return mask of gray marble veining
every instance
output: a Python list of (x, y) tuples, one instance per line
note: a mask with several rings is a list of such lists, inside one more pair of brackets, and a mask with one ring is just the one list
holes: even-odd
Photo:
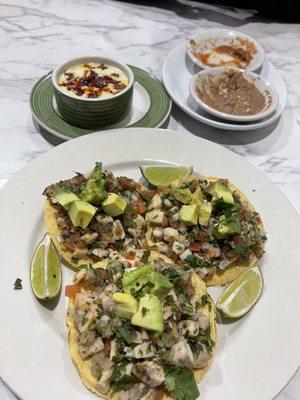
[[(158, 8), (151, 2), (143, 1), (135, 3), (106, 0), (0, 0), (0, 185), (4, 184), (14, 173), (31, 160), (52, 147), (37, 131), (33, 124), (28, 103), (29, 93), (35, 81), (64, 59), (78, 55), (104, 53), (146, 69), (161, 77), (161, 65), (169, 51), (184, 40), (194, 29), (216, 27), (231, 27), (252, 35), (262, 43), (269, 59), (282, 74), (288, 88), (288, 104), (280, 120), (271, 126), (254, 132), (229, 132), (207, 127), (191, 119), (174, 105), (168, 128), (189, 132), (219, 143), (242, 155), (264, 172), (279, 186), (296, 208), (300, 212), (300, 31), (300, 25), (266, 21), (254, 12), (205, 4), (189, 0), (163, 1)], [(293, 379), (276, 400), (296, 400), (300, 398), (300, 372)], [(0, 400), (15, 399), (9, 390), (0, 382)]]

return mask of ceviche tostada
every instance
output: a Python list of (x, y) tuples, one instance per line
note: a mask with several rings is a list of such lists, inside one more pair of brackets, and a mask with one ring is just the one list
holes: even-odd
[(115, 177), (111, 171), (102, 171), (102, 163), (97, 163), (89, 177), (79, 173), (73, 178), (55, 183), (47, 187), (44, 192), (47, 198), (45, 206), (45, 225), (61, 257), (71, 266), (77, 268), (82, 264), (99, 262), (107, 257), (111, 251), (127, 248), (146, 248), (146, 243), (142, 241), (145, 236), (146, 226), (144, 217), (148, 201), (153, 197), (153, 191), (127, 177)]
[(206, 285), (194, 271), (178, 269), (173, 262), (155, 252), (131, 250), (132, 256), (130, 261), (121, 253), (111, 252), (109, 258), (95, 265), (86, 265), (75, 275), (74, 284), (66, 287), (66, 295), (70, 297), (67, 318), (67, 323), (69, 330), (69, 343), (73, 361), (82, 380), (88, 389), (107, 399), (130, 400), (155, 400), (172, 398), (179, 400), (196, 400), (199, 394), (196, 382), (200, 380), (210, 364), (215, 348), (216, 335), (215, 316), (215, 305), (206, 291)]
[(191, 176), (179, 180), (167, 186), (159, 187), (148, 205), (148, 211), (145, 218), (148, 225), (146, 239), (148, 247), (168, 256), (176, 263), (189, 269), (193, 268), (208, 285), (223, 285), (234, 280), (240, 274), (257, 263), (264, 253), (264, 244), (266, 239), (262, 221), (259, 215), (242, 192), (226, 179)]

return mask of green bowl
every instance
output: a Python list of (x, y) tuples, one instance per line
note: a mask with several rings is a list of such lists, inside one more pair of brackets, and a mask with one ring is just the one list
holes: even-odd
[[(118, 61), (106, 57), (88, 56), (86, 57), (80, 57), (69, 60), (59, 65), (52, 73), (52, 83), (54, 87), (54, 92), (57, 104), (58, 110), (65, 121), (75, 126), (93, 129), (111, 125), (120, 121), (129, 113), (131, 107), (132, 101), (134, 78), (132, 71), (128, 66)], [(76, 97), (70, 94), (63, 92), (58, 84), (58, 79), (59, 75), (72, 66), (79, 64), (89, 63), (90, 62), (107, 64), (118, 68), (127, 75), (129, 82), (128, 86), (123, 90), (112, 97), (93, 99)]]

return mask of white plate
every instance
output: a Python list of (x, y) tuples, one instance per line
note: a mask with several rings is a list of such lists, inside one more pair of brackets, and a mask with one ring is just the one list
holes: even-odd
[(202, 110), (192, 98), (189, 93), (189, 83), (192, 77), (202, 69), (194, 64), (189, 58), (186, 53), (187, 44), (183, 43), (170, 52), (164, 63), (162, 71), (162, 76), (165, 87), (172, 100), (184, 111), (193, 118), (206, 124), (214, 127), (229, 130), (251, 130), (261, 128), (270, 124), (279, 118), (286, 105), (287, 97), (287, 93), (285, 84), (281, 76), (274, 66), (269, 61), (265, 61), (259, 74), (269, 81), (277, 91), (279, 96), (279, 103), (274, 113), (269, 117), (253, 123), (236, 123), (222, 120), (209, 114)]
[[(175, 162), (188, 165), (193, 164), (195, 172), (229, 178), (247, 195), (255, 207), (261, 212), (268, 235), (268, 240), (262, 269), (265, 281), (265, 287), (261, 298), (253, 310), (243, 319), (227, 324), (218, 324), (218, 339), (216, 356), (204, 380), (200, 383), (201, 399), (210, 400), (271, 400), (283, 387), (295, 372), (300, 362), (300, 332), (299, 307), (300, 255), (299, 250), (300, 224), (298, 215), (284, 196), (273, 183), (244, 159), (216, 144), (185, 134), (148, 128), (127, 128), (93, 134), (64, 143), (36, 159), (14, 176), (0, 192), (0, 218), (1, 268), (0, 291), (1, 317), (0, 340), (0, 376), (22, 400), (76, 400), (93, 399), (97, 398), (84, 387), (72, 363), (68, 348), (65, 325), (66, 301), (62, 293), (56, 308), (47, 307), (35, 299), (31, 291), (29, 277), (29, 266), (33, 250), (44, 232), (43, 217), (44, 198), (41, 194), (45, 186), (62, 178), (70, 177), (74, 171), (87, 171), (91, 169), (95, 161), (102, 160), (106, 168), (112, 169), (116, 174), (125, 174), (137, 179), (141, 176), (136, 165), (143, 163)], [(17, 277), (23, 278), (23, 290), (13, 290), (13, 283)], [(63, 286), (71, 281), (72, 271), (63, 269)]]

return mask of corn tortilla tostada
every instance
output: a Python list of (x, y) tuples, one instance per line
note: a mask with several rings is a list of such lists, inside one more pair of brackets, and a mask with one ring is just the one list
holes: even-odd
[(146, 245), (144, 241), (146, 225), (144, 218), (147, 201), (153, 196), (153, 191), (127, 177), (116, 177), (109, 171), (102, 171), (102, 164), (97, 162), (95, 168), (89, 176), (78, 173), (73, 179), (58, 182), (47, 187), (44, 192), (47, 198), (45, 203), (44, 216), (46, 228), (62, 259), (71, 267), (76, 268), (85, 263), (95, 263), (107, 257), (111, 251), (127, 248), (144, 248)]
[(148, 226), (146, 237), (148, 248), (155, 250), (168, 256), (179, 265), (186, 268), (193, 268), (208, 285), (224, 285), (232, 281), (243, 272), (257, 263), (264, 253), (264, 246), (266, 238), (262, 221), (259, 215), (244, 194), (233, 184), (227, 180), (214, 177), (206, 177), (190, 176), (176, 181), (168, 186), (158, 188), (149, 205), (146, 219)]
[(173, 262), (155, 252), (147, 253), (143, 262), (132, 267), (122, 256), (103, 261), (98, 266), (105, 268), (84, 268), (75, 276), (75, 284), (67, 288), (67, 293), (70, 297), (67, 315), (67, 324), (69, 331), (69, 342), (72, 359), (85, 386), (94, 393), (107, 399), (119, 400), (158, 399), (178, 399), (183, 390), (190, 400), (198, 398), (199, 393), (196, 385), (201, 379), (209, 367), (213, 357), (216, 339), (215, 305), (207, 293), (205, 284), (196, 273), (176, 268)]

